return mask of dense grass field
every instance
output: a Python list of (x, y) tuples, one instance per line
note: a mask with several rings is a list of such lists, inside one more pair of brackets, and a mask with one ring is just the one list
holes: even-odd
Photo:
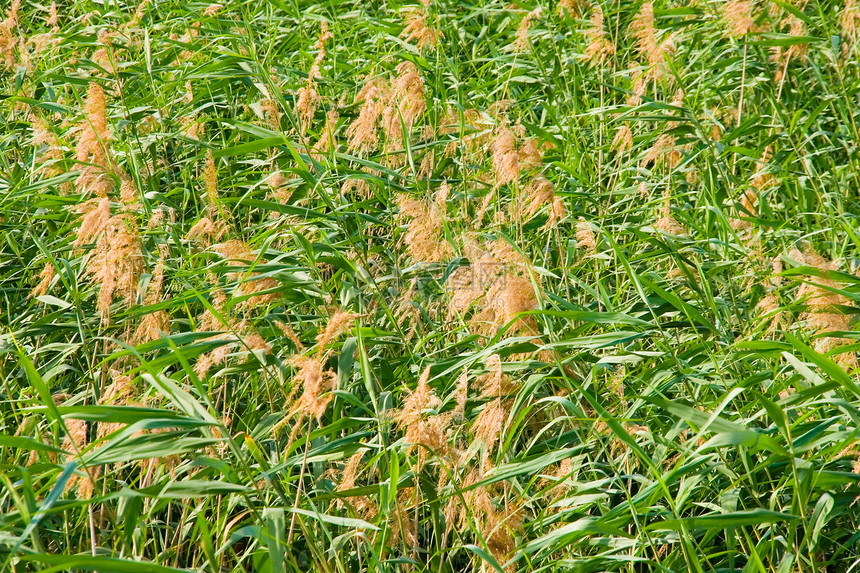
[(850, 1), (627, 1), (367, 0), (240, 0), (211, 5), (190, 0), (2, 1), (0, 13), (0, 571), (527, 572), (607, 571), (784, 572), (860, 571), (860, 332), (853, 330), (860, 294), (860, 4)]

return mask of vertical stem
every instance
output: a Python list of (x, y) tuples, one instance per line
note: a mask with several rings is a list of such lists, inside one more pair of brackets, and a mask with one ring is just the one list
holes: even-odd
[(737, 114), (737, 126), (739, 127), (741, 122), (742, 108), (744, 100), (745, 80), (745, 76), (747, 57), (747, 42), (744, 43), (744, 48), (742, 64), (742, 74), (739, 100)]
[[(306, 469), (309, 446), (310, 428), (311, 421), (309, 417), (308, 422), (308, 428), (306, 441), (297, 489), (294, 504), (294, 509), (298, 507), (302, 489), (303, 479)], [(289, 533), (288, 532), (287, 544), (291, 545), (293, 536), (296, 517), (296, 512), (293, 512), (291, 517)]]
[(91, 551), (93, 556), (95, 557), (97, 553), (97, 547), (95, 527), (93, 507), (91, 503), (88, 505), (89, 519), (89, 524), (91, 540)]

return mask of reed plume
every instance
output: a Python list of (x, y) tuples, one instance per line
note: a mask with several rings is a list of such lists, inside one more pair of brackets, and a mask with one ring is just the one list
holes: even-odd
[[(459, 484), (459, 490), (463, 492), (462, 498), (458, 495), (451, 495), (443, 511), (447, 532), (457, 525), (462, 532), (471, 528), (470, 515), (474, 521), (474, 525), (480, 531), (489, 551), (497, 562), (504, 565), (512, 555), (516, 545), (514, 537), (522, 525), (522, 508), (507, 501), (504, 495), (499, 493), (499, 488), (508, 489), (506, 480), (483, 486), (476, 485), (488, 478), (493, 466), (491, 462), (486, 456), (480, 463), (480, 468), (472, 466)], [(505, 568), (510, 573), (516, 570), (515, 563)]]
[(143, 255), (136, 220), (128, 215), (122, 214), (113, 217), (108, 221), (89, 260), (84, 274), (100, 285), (96, 305), (104, 325), (110, 324), (110, 309), (116, 294), (121, 296), (125, 304), (129, 306), (135, 303), (138, 290), (138, 285), (143, 266)]
[(596, 247), (596, 238), (591, 224), (586, 221), (583, 217), (580, 217), (577, 222), (575, 235), (577, 248), (584, 248), (588, 254), (595, 253)]
[(722, 6), (722, 18), (726, 28), (726, 34), (731, 37), (738, 38), (745, 36), (753, 29), (755, 22), (752, 16), (753, 1), (749, 0), (730, 0)]
[(58, 10), (56, 1), (52, 1), (48, 9), (49, 14), (45, 22), (46, 26), (51, 27), (54, 32), (59, 31), (59, 21)]
[[(66, 456), (66, 462), (71, 461), (78, 457), (81, 451), (85, 449), (88, 444), (89, 424), (83, 420), (71, 418), (65, 418), (64, 423), (68, 432), (61, 445), (62, 449), (71, 453)], [(64, 492), (76, 489), (78, 498), (88, 499), (92, 497), (95, 487), (94, 479), (98, 476), (98, 467), (84, 468), (84, 476), (75, 474), (67, 481)]]
[[(279, 284), (276, 280), (270, 277), (265, 277), (256, 272), (241, 270), (226, 273), (229, 280), (239, 283), (234, 293), (234, 297), (248, 297), (237, 305), (241, 308), (251, 309), (271, 303), (278, 299), (280, 293), (274, 292), (265, 292), (278, 288)], [(246, 243), (236, 239), (213, 245), (213, 250), (224, 259), (237, 261), (254, 265), (259, 264), (265, 264), (265, 259), (255, 256), (252, 250)]]
[(55, 276), (55, 268), (52, 263), (48, 260), (39, 275), (39, 282), (33, 289), (30, 294), (33, 299), (47, 294)]
[(612, 148), (619, 152), (624, 152), (633, 148), (633, 135), (631, 129), (627, 124), (623, 124), (616, 132), (611, 145)]
[(604, 17), (603, 12), (600, 6), (595, 5), (592, 9), (590, 20), (592, 26), (586, 30), (586, 35), (589, 40), (585, 53), (585, 58), (591, 66), (599, 65), (602, 66), (607, 59), (615, 54), (615, 47), (611, 40), (604, 30)]
[(338, 110), (332, 109), (326, 113), (326, 124), (320, 138), (313, 148), (314, 158), (318, 160), (327, 152), (338, 147), (335, 135), (337, 128), (337, 123), (340, 117)]
[[(46, 121), (32, 110), (31, 111), (29, 117), (33, 132), (33, 145), (39, 147), (45, 147), (36, 160), (38, 163), (43, 165), (44, 174), (48, 177), (60, 176), (64, 171), (57, 163), (64, 158), (64, 154), (60, 141)], [(65, 187), (61, 189), (65, 192)]]
[(448, 310), (449, 317), (466, 314), (473, 306), (477, 309), (469, 321), (470, 328), (477, 333), (489, 334), (493, 330), (510, 324), (513, 331), (529, 334), (537, 334), (537, 325), (532, 316), (523, 317), (519, 314), (538, 308), (538, 301), (531, 280), (539, 282), (539, 278), (531, 269), (530, 263), (501, 240), (488, 245), (492, 254), (476, 244), (472, 244), (467, 240), (466, 254), (472, 263), (468, 266), (458, 268), (449, 277), (446, 287), (449, 295)]
[[(282, 115), (278, 103), (269, 98), (263, 98), (259, 103), (260, 109), (262, 116), (265, 121), (267, 126), (274, 131), (280, 131)], [(303, 104), (301, 94), (301, 90), (299, 90), (299, 95), (297, 107), (299, 111), (300, 122), (305, 120), (302, 111), (307, 104)], [(313, 115), (312, 109), (310, 113), (312, 119)]]
[(752, 223), (740, 217), (754, 217), (758, 215), (757, 204), (759, 200), (755, 188), (749, 188), (745, 190), (740, 199), (740, 207), (737, 211), (737, 218), (733, 218), (731, 225), (734, 230), (739, 231), (749, 231), (752, 227)]
[(84, 108), (85, 118), (78, 128), (78, 139), (75, 151), (75, 160), (85, 166), (81, 171), (75, 183), (76, 187), (82, 195), (92, 193), (102, 198), (107, 197), (113, 186), (113, 181), (109, 174), (111, 167), (108, 144), (111, 139), (111, 135), (108, 129), (106, 97), (103, 89), (97, 82), (90, 82)]
[(302, 133), (304, 133), (310, 126), (314, 118), (316, 110), (321, 100), (315, 86), (315, 80), (321, 76), (320, 67), (326, 55), (325, 45), (326, 41), (333, 39), (333, 35), (329, 30), (328, 23), (323, 21), (321, 25), (321, 29), (318, 40), (315, 46), (318, 52), (308, 74), (306, 85), (298, 91), (297, 104), (297, 110), (300, 121)]
[(636, 50), (647, 60), (649, 68), (648, 75), (654, 79), (660, 79), (664, 75), (667, 56), (674, 52), (674, 40), (672, 34), (661, 41), (658, 37), (658, 33), (655, 24), (653, 5), (650, 1), (644, 3), (630, 25), (629, 29), (636, 42)]
[[(302, 422), (308, 418), (314, 418), (319, 423), (333, 397), (332, 391), (336, 385), (337, 373), (324, 367), (328, 350), (327, 346), (333, 339), (351, 326), (359, 315), (343, 311), (336, 311), (330, 318), (325, 328), (320, 331), (317, 337), (317, 352), (312, 355), (295, 355), (288, 361), (296, 370), (293, 390), (288, 398), (288, 402), (295, 393), (301, 390), (301, 395), (293, 402), (284, 419), (275, 426), (273, 431), (277, 431), (293, 419), (294, 426), (289, 438), (289, 443), (292, 444), (302, 427)], [(301, 350), (304, 346), (299, 342), (297, 348)]]
[(666, 163), (672, 170), (680, 161), (681, 155), (676, 146), (677, 140), (675, 136), (670, 133), (663, 133), (657, 139), (651, 148), (650, 147), (642, 161), (643, 165)]
[(15, 54), (15, 48), (18, 44), (18, 40), (15, 36), (14, 32), (18, 25), (18, 11), (22, 0), (13, 0), (7, 11), (6, 18), (0, 22), (0, 52), (3, 56), (4, 63), (7, 70), (11, 70), (17, 66), (17, 60)]
[[(338, 485), (336, 491), (343, 492), (356, 488), (356, 477), (359, 472), (360, 465), (364, 456), (364, 451), (359, 451), (350, 457), (345, 465)], [(366, 520), (375, 518), (378, 512), (377, 506), (369, 496), (365, 495), (349, 496), (350, 502), (357, 514)], [(342, 507), (343, 503), (342, 499), (338, 498), (337, 503), (338, 507)]]
[[(424, 84), (415, 65), (410, 62), (403, 62), (397, 66), (398, 76), (395, 80), (382, 112), (382, 125), (385, 136), (387, 153), (393, 153), (403, 147), (403, 135), (411, 133), (417, 119), (424, 113), (426, 105), (423, 92)], [(405, 161), (405, 156), (398, 159), (389, 156), (389, 163), (401, 163)]]
[(206, 7), (202, 13), (203, 17), (212, 17), (216, 15), (223, 9), (222, 5), (217, 3), (213, 3)]
[(443, 38), (443, 34), (438, 29), (434, 28), (427, 24), (427, 20), (429, 16), (426, 9), (422, 10), (411, 9), (406, 11), (404, 17), (406, 25), (400, 36), (407, 42), (415, 41), (416, 47), (420, 50), (429, 49), (429, 51), (434, 51), (439, 40)]
[(816, 335), (813, 346), (817, 352), (838, 354), (837, 361), (845, 368), (857, 368), (856, 352), (833, 352), (841, 346), (853, 343), (853, 339), (828, 335), (832, 333), (852, 330), (852, 314), (846, 310), (853, 307), (849, 298), (838, 292), (839, 286), (836, 281), (828, 276), (829, 271), (837, 270), (840, 265), (839, 261), (828, 261), (809, 247), (802, 251), (794, 248), (788, 256), (806, 266), (818, 268), (825, 276), (802, 276), (803, 283), (799, 289), (796, 296), (799, 301), (805, 304), (806, 309), (800, 315), (800, 319), (810, 331)]
[(302, 390), (302, 394), (293, 404), (287, 414), (287, 419), (299, 414), (295, 428), (299, 428), (303, 419), (307, 417), (313, 417), (319, 422), (324, 414), (328, 405), (334, 397), (330, 390), (334, 389), (336, 374), (331, 369), (324, 369), (322, 359), (318, 356), (314, 357), (296, 356), (289, 361), (297, 370), (295, 381)]
[(578, 17), (582, 15), (589, 5), (588, 0), (560, 0), (558, 7), (558, 13), (560, 17), (563, 17), (566, 11), (568, 17)]
[(511, 217), (516, 220), (528, 219), (532, 217), (545, 205), (551, 205), (555, 196), (555, 189), (551, 182), (541, 175), (539, 175), (530, 180), (523, 190), (522, 196), (520, 200), (511, 204)]
[[(158, 339), (164, 333), (170, 333), (170, 318), (166, 311), (158, 310), (145, 314), (132, 339), (135, 344), (143, 343)], [(150, 306), (155, 305), (161, 302), (163, 297), (164, 265), (167, 254), (167, 245), (159, 244), (159, 257), (148, 285), (143, 305)]]
[(529, 46), (529, 32), (534, 20), (540, 18), (542, 10), (539, 6), (526, 14), (520, 22), (515, 35), (516, 39), (512, 47), (514, 51), (521, 52), (526, 50)]
[(858, 25), (860, 25), (860, 7), (857, 3), (857, 0), (846, 0), (839, 17), (839, 21), (841, 28), (843, 37), (852, 42), (856, 42)]
[(359, 152), (367, 151), (376, 147), (378, 140), (378, 122), (384, 108), (384, 103), (390, 90), (385, 82), (376, 79), (368, 82), (357, 97), (357, 101), (363, 100), (359, 115), (347, 129), (346, 134), (348, 142), (347, 147), (350, 151)]
[(398, 65), (396, 69), (399, 75), (395, 80), (393, 86), (393, 98), (400, 116), (406, 127), (407, 133), (411, 131), (417, 119), (424, 113), (426, 106), (424, 95), (424, 82), (420, 75), (416, 66), (411, 62), (406, 61)]
[(542, 157), (543, 153), (541, 148), (538, 144), (538, 139), (530, 137), (524, 139), (523, 143), (518, 147), (517, 154), (521, 166), (526, 169), (537, 168), (542, 166)]
[[(770, 60), (776, 63), (777, 70), (775, 74), (775, 81), (781, 85), (785, 78), (789, 63), (793, 60), (805, 60), (808, 54), (809, 46), (806, 42), (792, 43), (787, 49), (781, 46), (774, 46)], [(788, 36), (799, 37), (806, 35), (806, 30), (804, 22), (799, 18), (790, 13), (780, 24), (782, 28), (788, 27)]]
[(519, 160), (519, 156), (517, 152), (516, 137), (511, 129), (503, 127), (497, 131), (497, 133), (490, 146), (492, 157), (492, 162), (495, 174), (496, 182), (496, 186), (500, 186), (518, 180), (521, 167)]
[(671, 205), (671, 194), (668, 188), (664, 191), (663, 198), (663, 205), (660, 210), (658, 220), (654, 223), (654, 228), (670, 235), (683, 236), (688, 236), (686, 229), (676, 220), (672, 214)]
[(217, 334), (204, 340), (211, 341), (217, 341), (221, 343), (218, 347), (207, 353), (202, 354), (198, 359), (194, 369), (198, 377), (204, 378), (212, 367), (224, 363), (228, 356), (235, 350), (245, 353), (241, 362), (247, 362), (253, 356), (264, 356), (271, 353), (271, 348), (264, 338), (259, 334), (247, 320), (238, 320), (227, 311), (224, 297), (222, 292), (216, 290), (213, 294), (213, 303), (220, 317), (208, 310), (199, 318), (199, 330), (219, 330), (222, 325), (227, 327), (232, 331), (226, 335)]
[(629, 72), (632, 84), (631, 86), (631, 90), (626, 100), (627, 107), (637, 107), (641, 102), (642, 96), (646, 93), (648, 85), (648, 76), (647, 72), (641, 72), (638, 65), (634, 61), (629, 68)]
[(228, 230), (229, 213), (222, 207), (218, 191), (217, 170), (213, 153), (208, 149), (204, 162), (203, 172), (205, 216), (200, 219), (186, 234), (187, 238), (192, 239), (201, 238), (207, 243), (212, 240), (218, 240), (224, 236)]
[(426, 462), (428, 451), (440, 455), (445, 455), (448, 451), (448, 444), (445, 434), (445, 424), (442, 418), (437, 414), (425, 416), (424, 410), (437, 408), (441, 403), (435, 392), (429, 385), (430, 368), (428, 366), (421, 374), (415, 391), (410, 392), (404, 401), (402, 409), (395, 414), (394, 418), (401, 430), (405, 430), (405, 438), (409, 445), (407, 449), (407, 455), (417, 448), (418, 452), (417, 471), (420, 471)]
[(341, 187), (341, 195), (348, 195), (353, 192), (358, 198), (366, 200), (371, 198), (373, 195), (373, 191), (368, 183), (365, 179), (357, 178), (347, 178)]
[(327, 345), (338, 336), (350, 328), (361, 315), (344, 311), (336, 311), (329, 319), (325, 328), (318, 334), (317, 339), (318, 354), (321, 354)]
[(444, 224), (443, 213), (437, 204), (431, 202), (415, 200), (404, 193), (395, 198), (399, 209), (399, 218), (408, 220), (408, 227), (404, 239), (409, 253), (415, 261), (428, 262), (442, 262), (451, 258), (453, 254), (450, 244), (444, 238)]
[[(109, 373), (111, 378), (111, 384), (106, 387), (98, 402), (101, 405), (110, 405), (121, 406), (130, 405), (134, 396), (136, 395), (136, 389), (133, 383), (131, 376), (124, 374), (115, 369), (111, 369)], [(113, 433), (126, 427), (126, 423), (108, 422), (99, 422), (97, 430), (97, 438), (100, 440)]]

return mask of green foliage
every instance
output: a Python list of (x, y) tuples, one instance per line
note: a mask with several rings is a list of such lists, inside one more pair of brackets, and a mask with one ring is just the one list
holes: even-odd
[[(209, 6), (196, 2), (62, 2), (55, 8), (26, 0), (12, 3), (0, 28), (0, 428), (0, 559), (3, 571), (792, 571), (847, 570), (860, 558), (858, 337), (853, 320), (860, 296), (858, 123), (860, 84), (854, 2), (657, 2), (652, 12), (642, 3), (382, 2), (247, 0)], [(369, 128), (360, 124), (374, 100), (380, 107)]]

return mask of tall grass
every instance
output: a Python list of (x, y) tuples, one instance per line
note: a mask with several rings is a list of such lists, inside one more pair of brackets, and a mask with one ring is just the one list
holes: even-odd
[(6, 3), (0, 29), (0, 323), (0, 464), (0, 556), (3, 571), (780, 571), (854, 571), (859, 557), (860, 385), (854, 324), (858, 297), (858, 96), (857, 5), (849, 2), (764, 2), (550, 3), (236, 1), (221, 5), (192, 2), (24, 2)]

